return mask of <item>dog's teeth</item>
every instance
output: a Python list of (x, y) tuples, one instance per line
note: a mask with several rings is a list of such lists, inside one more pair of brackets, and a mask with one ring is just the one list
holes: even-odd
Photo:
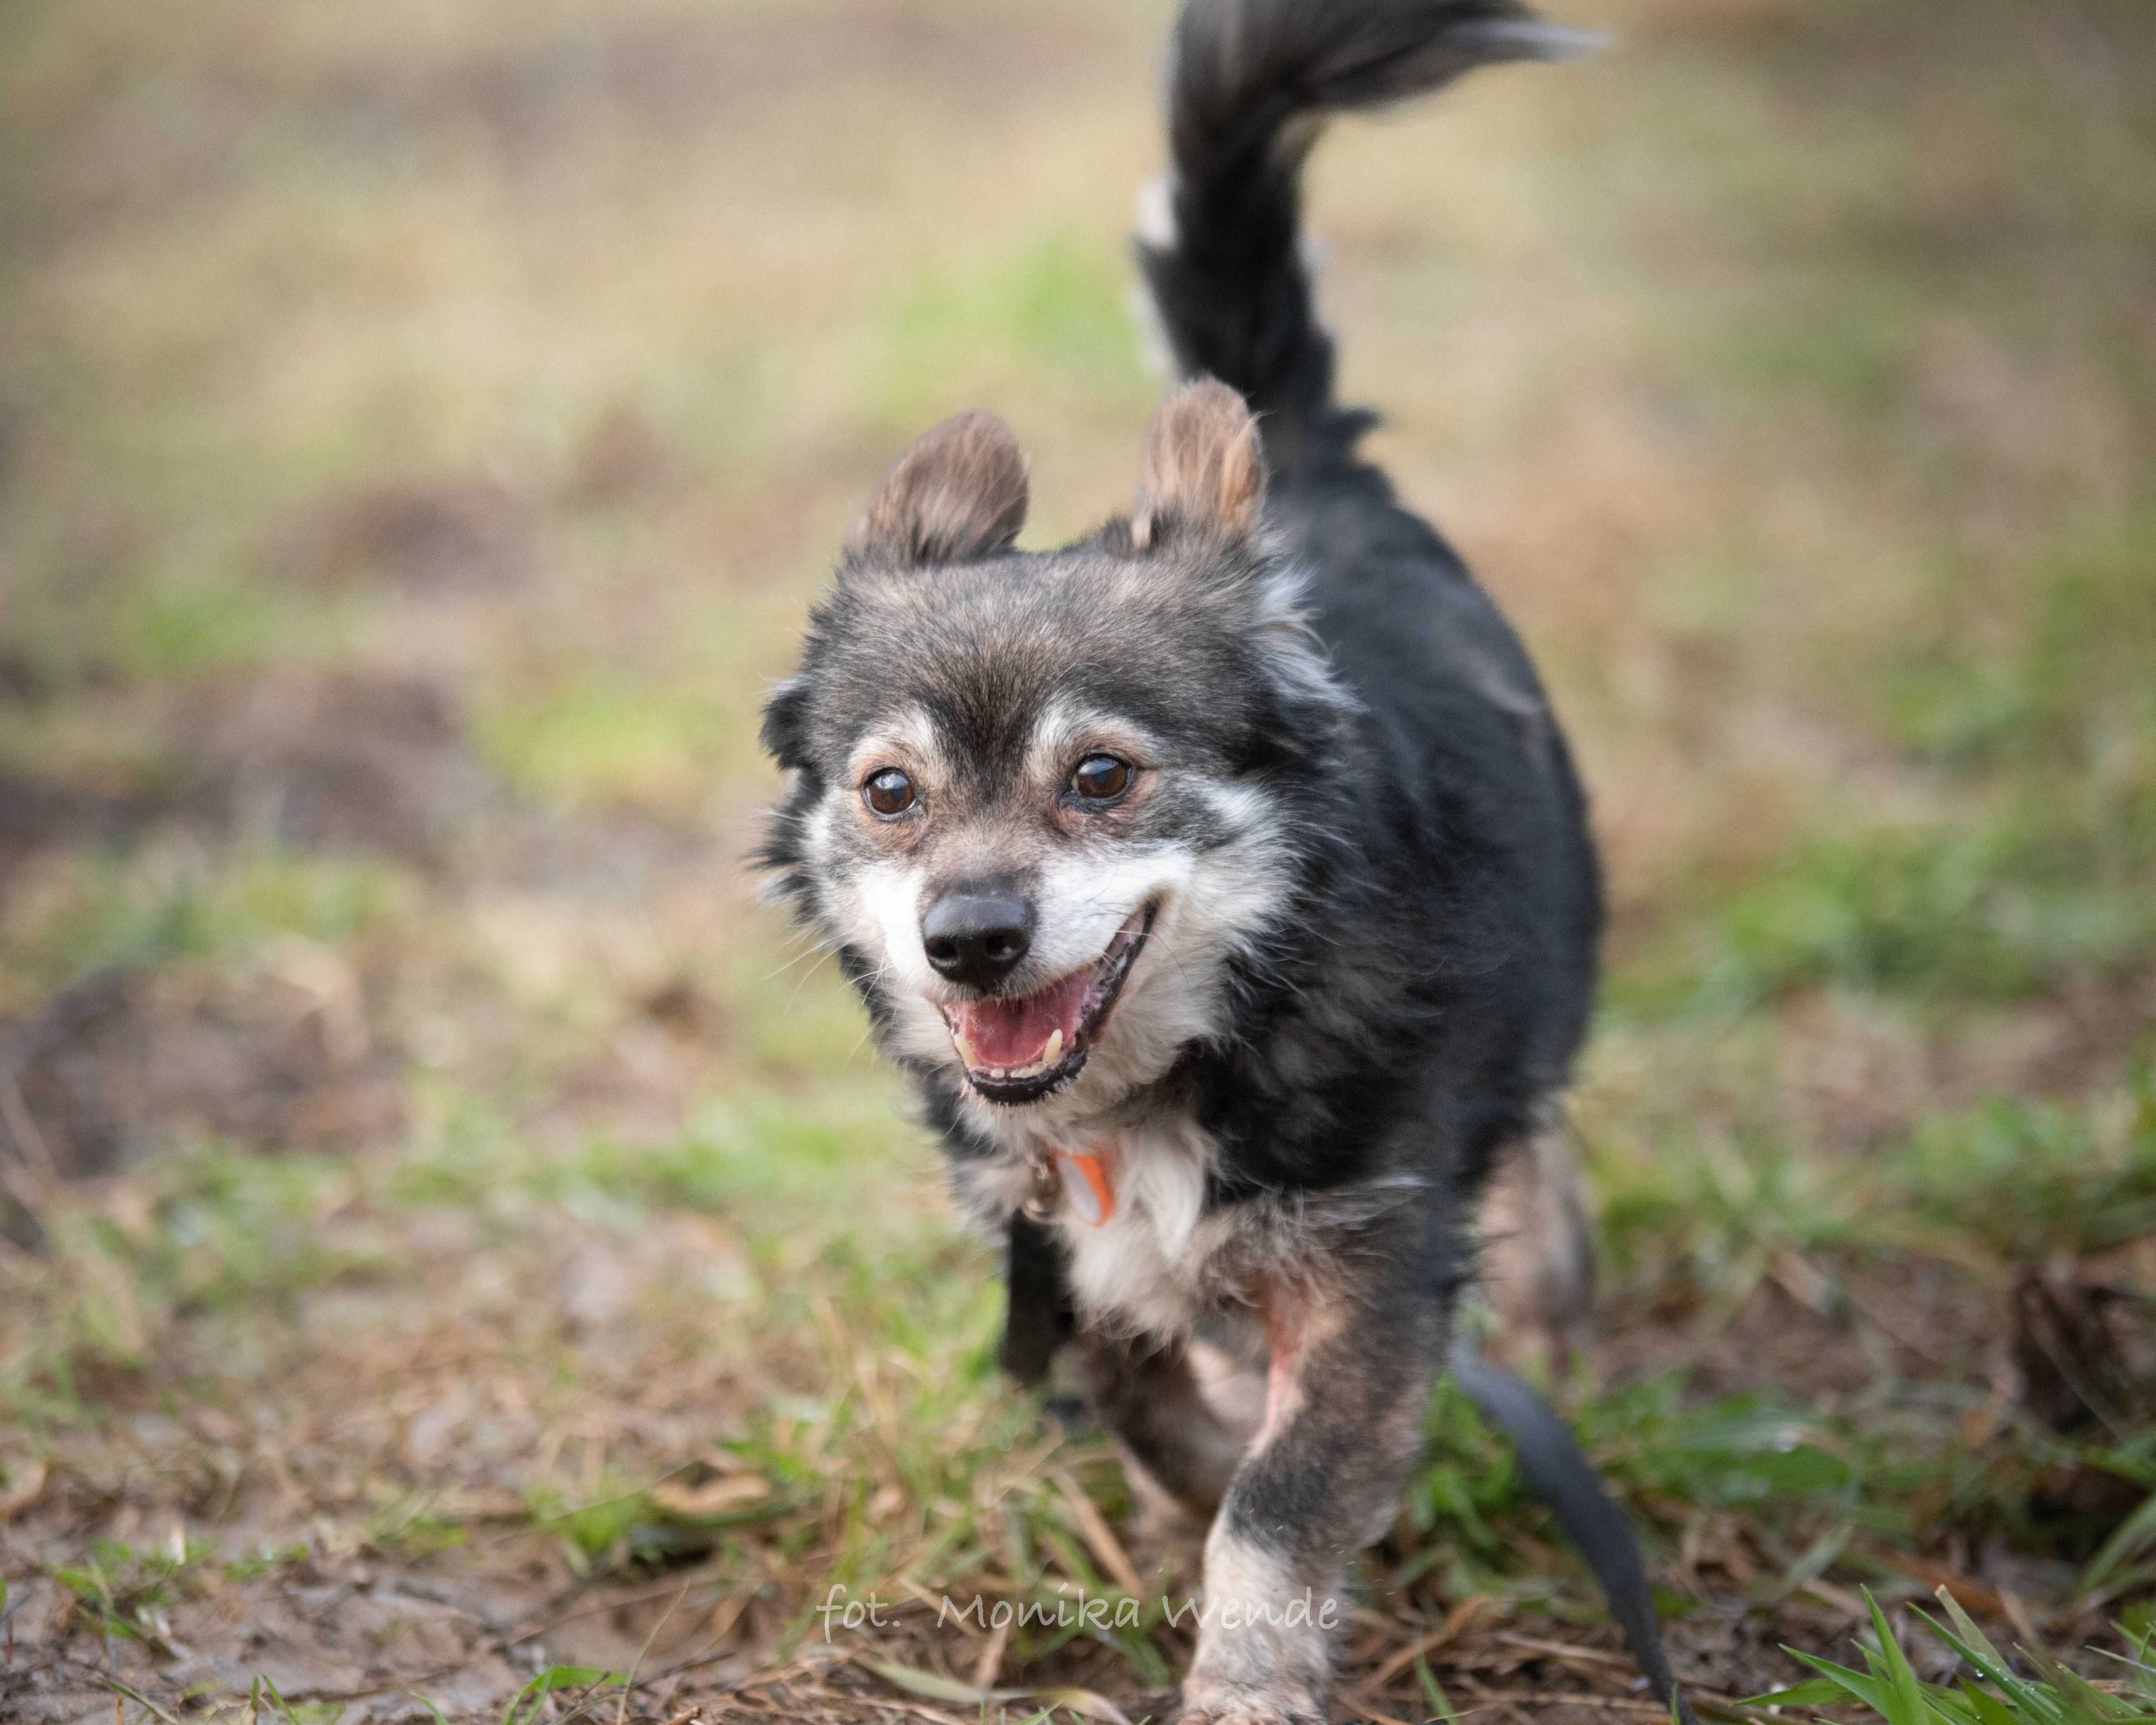
[(978, 1053), (968, 1040), (961, 1033), (953, 1031), (954, 1045), (963, 1063), (969, 1068), (978, 1069), (981, 1064)]
[(1061, 1029), (1059, 1026), (1052, 1031), (1043, 1050), (1040, 1064), (1045, 1067), (1055, 1065), (1063, 1052), (1064, 1040)]

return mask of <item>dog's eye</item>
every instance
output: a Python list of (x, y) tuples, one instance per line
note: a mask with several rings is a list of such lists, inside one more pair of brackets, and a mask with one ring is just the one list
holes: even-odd
[(862, 785), (862, 796), (870, 810), (886, 819), (904, 814), (916, 800), (916, 791), (908, 774), (896, 768), (885, 768), (870, 776)]
[(1071, 788), (1081, 798), (1094, 801), (1107, 801), (1120, 797), (1127, 790), (1134, 775), (1131, 764), (1107, 754), (1096, 754), (1081, 762), (1072, 775)]

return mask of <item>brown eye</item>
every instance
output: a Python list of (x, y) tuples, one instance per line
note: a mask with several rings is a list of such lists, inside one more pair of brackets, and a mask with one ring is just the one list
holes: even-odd
[(885, 768), (868, 777), (862, 788), (863, 798), (870, 810), (881, 818), (891, 819), (905, 813), (916, 801), (916, 792), (909, 775), (896, 768)]
[(1076, 768), (1070, 782), (1073, 789), (1080, 798), (1094, 801), (1109, 801), (1122, 796), (1128, 788), (1135, 774), (1129, 763), (1110, 755), (1100, 754), (1086, 758)]

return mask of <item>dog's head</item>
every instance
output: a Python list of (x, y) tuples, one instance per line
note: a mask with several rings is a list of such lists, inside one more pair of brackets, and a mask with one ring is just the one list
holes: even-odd
[(1166, 1072), (1185, 1047), (1224, 1032), (1236, 975), (1248, 973), (1288, 906), (1303, 839), (1307, 786), (1338, 739), (1348, 706), (1297, 609), (1298, 588), (1261, 523), (1265, 470), (1255, 424), (1240, 397), (1219, 383), (1198, 383), (1170, 398), (1149, 429), (1135, 513), (1059, 552), (1015, 552), (1029, 499), (1024, 461), (1003, 422), (983, 413), (950, 420), (916, 441), (888, 475), (854, 532), (831, 593), (813, 616), (800, 673), (778, 687), (765, 711), (764, 742), (793, 778), (766, 855), (782, 889), (839, 950), (895, 1056), (950, 1074), (980, 1125), (1050, 1129), (1101, 1111)]

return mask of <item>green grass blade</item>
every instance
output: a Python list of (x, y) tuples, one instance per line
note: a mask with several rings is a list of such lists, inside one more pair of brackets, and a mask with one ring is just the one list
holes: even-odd
[(2018, 1725), (2015, 1715), (1991, 1694), (1964, 1678), (1958, 1685), (1978, 1725)]
[(2153, 1493), (2110, 1535), (2092, 1560), (2078, 1583), (2078, 1591), (2084, 1595), (2099, 1591), (2120, 1568), (2143, 1555), (2156, 1542), (2156, 1493)]
[(1747, 1707), (1780, 1706), (1820, 1707), (1845, 1704), (1846, 1687), (1835, 1678), (1820, 1677), (1784, 1689), (1746, 1698), (1739, 1704)]
[(1916, 1614), (1970, 1665), (1993, 1681), (2010, 1671), (2010, 1662), (1992, 1645), (1979, 1627), (1947, 1589), (1940, 1588), (1936, 1594), (1954, 1628), (1951, 1633), (1919, 1609)]
[(1867, 1589), (1862, 1592), (1879, 1644), (1878, 1663), (1885, 1673), (1887, 1688), (1887, 1704), (1881, 1709), (1891, 1725), (1924, 1725), (1931, 1712), (1926, 1702), (1922, 1684), (1900, 1645), (1882, 1609)]
[(1417, 1655), (1414, 1666), (1414, 1673), (1433, 1718), (1450, 1725), (1456, 1720), (1457, 1715), (1445, 1692), (1435, 1677), (1425, 1656)]
[(512, 1699), (504, 1716), (503, 1725), (527, 1725), (537, 1717), (543, 1697), (557, 1690), (610, 1685), (625, 1685), (629, 1680), (627, 1673), (578, 1666), (557, 1665), (550, 1666), (536, 1674)]
[(179, 1725), (172, 1714), (130, 1686), (109, 1674), (103, 1674), (100, 1680), (115, 1694), (133, 1701), (144, 1708), (146, 1712), (165, 1725)]
[[(1819, 1671), (1826, 1683), (1839, 1692), (1831, 1702), (1807, 1702), (1804, 1704), (1845, 1704), (1841, 1695), (1852, 1697), (1881, 1716), (1891, 1718), (1887, 1705), (1889, 1685), (1875, 1675), (1859, 1671), (1799, 1650), (1787, 1647), (1783, 1650), (1811, 1669)], [(1814, 1689), (1814, 1685), (1800, 1686), (1800, 1692), (1784, 1692), (1784, 1696)]]

